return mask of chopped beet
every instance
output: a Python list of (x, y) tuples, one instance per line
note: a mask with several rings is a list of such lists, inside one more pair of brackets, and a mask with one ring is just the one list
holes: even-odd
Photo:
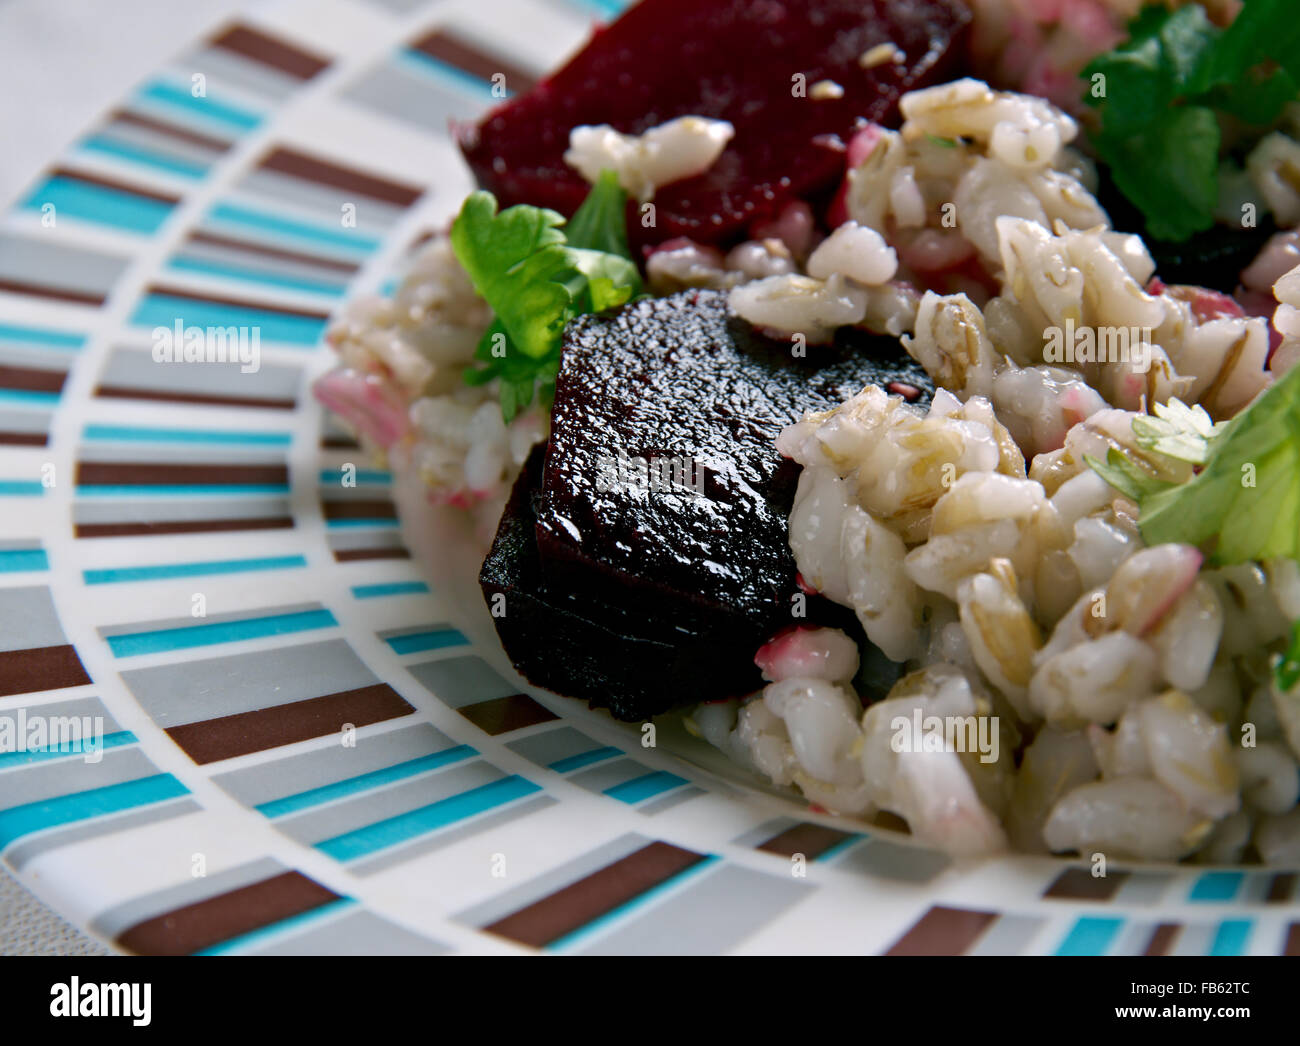
[[(605, 124), (634, 135), (681, 115), (730, 120), (737, 133), (711, 170), (661, 188), (655, 196), (656, 225), (646, 229), (631, 209), (629, 228), (634, 245), (654, 244), (680, 235), (711, 244), (740, 239), (752, 222), (774, 218), (786, 202), (829, 192), (843, 174), (845, 143), (864, 121), (894, 125), (900, 94), (957, 75), (958, 43), (971, 18), (960, 0), (640, 0), (612, 25), (600, 30), (568, 64), (526, 94), (489, 113), (480, 124), (457, 128), (461, 147), (480, 185), (494, 193), (503, 206), (526, 202), (572, 214), (589, 187), (563, 160), (573, 126)], [(906, 57), (862, 68), (858, 58), (875, 46), (892, 42)], [(842, 98), (814, 98), (813, 86), (826, 79), (843, 88)], [(796, 76), (803, 75), (804, 97), (795, 94)]]

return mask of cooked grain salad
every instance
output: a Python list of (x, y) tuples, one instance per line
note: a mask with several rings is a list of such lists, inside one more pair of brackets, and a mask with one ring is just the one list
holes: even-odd
[[(692, 289), (725, 292), (730, 314), (769, 341), (814, 354), (850, 329), (897, 341), (933, 385), (932, 397), (907, 383), (867, 384), (837, 405), (790, 418), (768, 445), (799, 474), (788, 516), (788, 546), (803, 594), (843, 609), (843, 627), (794, 618), (751, 652), (761, 677), (748, 693), (684, 694), (687, 728), (769, 782), (795, 790), (822, 811), (857, 818), (894, 813), (920, 841), (960, 856), (1019, 850), (1159, 860), (1300, 863), (1300, 113), (1300, 54), (1283, 0), (1149, 6), (1096, 0), (975, 0), (960, 76), (899, 92), (896, 119), (858, 122), (842, 142), (844, 173), (832, 193), (786, 201), (735, 237), (629, 238), (629, 223), (670, 186), (720, 170), (745, 134), (713, 111), (664, 119), (638, 134), (595, 123), (572, 127), (564, 160), (591, 188), (571, 219), (524, 201), (503, 209), (488, 192), (472, 194), (449, 229), (419, 250), (393, 297), (355, 300), (328, 333), (340, 366), (317, 385), (319, 399), (354, 425), (366, 445), (430, 495), (495, 521), (534, 446), (546, 442), (564, 329), (577, 318)], [(879, 45), (862, 55), (863, 70), (896, 60)], [(826, 78), (811, 86), (835, 100), (845, 87)]]

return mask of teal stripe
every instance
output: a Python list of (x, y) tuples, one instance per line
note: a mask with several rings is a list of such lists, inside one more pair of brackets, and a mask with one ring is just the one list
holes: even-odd
[(604, 794), (629, 804), (634, 804), (686, 784), (686, 780), (665, 771), (655, 771), (622, 783), (605, 790)]
[(402, 655), (468, 644), (468, 639), (456, 629), (444, 629), (387, 638), (386, 641), (396, 654)]
[(61, 394), (56, 392), (41, 391), (20, 389), (0, 388), (0, 402), (8, 402), (27, 406), (44, 407), (55, 407), (60, 402)]
[[(0, 753), (0, 771), (15, 766), (85, 754), (84, 746), (80, 740), (74, 745), (29, 750), (24, 752), (8, 752)], [(117, 731), (102, 736), (91, 751), (103, 751), (138, 742), (138, 738), (131, 731)]]
[(1124, 923), (1123, 918), (1107, 917), (1080, 917), (1057, 950), (1056, 955), (1103, 955)]
[(189, 790), (171, 774), (161, 774), (23, 805), (0, 811), (0, 850), (26, 834), (136, 807), (155, 803), (189, 794)]
[(259, 230), (287, 235), (336, 247), (345, 247), (355, 251), (369, 252), (378, 247), (380, 241), (352, 230), (346, 231), (322, 227), (311, 223), (285, 218), (239, 205), (218, 202), (209, 213), (209, 219), (255, 228)]
[(329, 902), (266, 926), (235, 937), (194, 953), (200, 956), (230, 955), (255, 949), (269, 940), (310, 924), (325, 920), (341, 911), (358, 906), (358, 902), (354, 898), (345, 897)]
[(704, 859), (685, 869), (654, 887), (627, 901), (585, 925), (546, 945), (547, 950), (569, 950), (591, 938), (639, 909), (648, 907), (661, 896), (677, 888), (687, 879), (697, 877), (720, 862), (721, 858), (715, 855), (706, 855)]
[(86, 584), (103, 584), (215, 575), (224, 575), (248, 572), (307, 567), (307, 560), (301, 555), (213, 561), (118, 568), (88, 569), (83, 571), (83, 578)]
[(273, 432), (218, 430), (199, 430), (99, 424), (92, 424), (84, 426), (82, 438), (89, 441), (136, 442), (168, 442), (214, 444), (242, 444), (288, 446), (292, 441), (292, 434), (287, 432)]
[(519, 776), (510, 776), (424, 807), (324, 841), (316, 844), (317, 849), (341, 861), (356, 859), (434, 831), (541, 790), (539, 786)]
[(1232, 956), (1239, 955), (1244, 951), (1253, 927), (1252, 921), (1246, 919), (1224, 920), (1218, 927), (1208, 953), (1212, 956)]
[[(355, 474), (355, 478), (358, 485), (391, 485), (392, 480), (391, 472), (383, 470), (374, 470), (358, 469)], [(321, 470), (319, 477), (319, 481), (322, 485), (335, 486), (339, 485), (343, 474), (340, 470), (334, 469)]]
[(269, 818), (280, 817), (395, 782), (462, 761), (477, 754), (475, 749), (467, 745), (459, 745), (446, 750), (410, 760), (385, 768), (258, 805), (254, 808)]
[(585, 9), (594, 11), (600, 14), (608, 16), (618, 16), (628, 5), (629, 0), (572, 0), (576, 5)]
[(853, 833), (846, 838), (835, 844), (817, 856), (815, 860), (820, 862), (831, 860), (869, 837), (862, 833)]
[(156, 152), (118, 141), (103, 135), (94, 135), (83, 140), (79, 146), (82, 150), (125, 160), (185, 177), (197, 179), (203, 178), (208, 172), (209, 167), (182, 161)]
[(315, 347), (327, 323), (325, 319), (271, 312), (253, 307), (225, 305), (161, 294), (148, 294), (140, 302), (130, 320), (136, 326), (172, 328), (179, 319), (185, 326), (258, 328), (262, 339)]
[(37, 480), (6, 480), (0, 479), (0, 496), (42, 496), (45, 489), (42, 483)]
[(460, 69), (438, 60), (422, 52), (409, 48), (403, 48), (397, 55), (399, 63), (424, 75), (460, 89), (478, 98), (492, 99), (491, 84)]
[(183, 497), (237, 495), (272, 495), (289, 493), (288, 484), (180, 484), (176, 485), (158, 484), (83, 484), (76, 487), (77, 495), (84, 497), (113, 497), (132, 496)]
[(1195, 882), (1188, 897), (1193, 901), (1214, 903), (1231, 901), (1236, 895), (1244, 879), (1244, 873), (1219, 871), (1203, 873)]
[(47, 553), (42, 549), (17, 549), (13, 550), (0, 550), (0, 573), (40, 570), (47, 570), (49, 566)]
[(208, 96), (196, 97), (188, 90), (163, 81), (155, 81), (137, 93), (137, 97), (206, 117), (242, 130), (251, 130), (261, 123), (260, 116), (229, 103), (219, 102)]
[(260, 638), (336, 626), (337, 621), (329, 610), (314, 610), (136, 633), (123, 634), (105, 637), (115, 657), (165, 652), (202, 646)]
[(346, 282), (337, 283), (272, 273), (204, 260), (177, 256), (168, 261), (166, 267), (174, 271), (194, 272), (253, 283), (285, 288), (334, 297), (342, 295), (348, 286)]
[(0, 340), (25, 344), (31, 343), (53, 348), (79, 350), (84, 346), (86, 339), (84, 335), (46, 329), (0, 323)]
[(325, 520), (326, 529), (375, 528), (394, 528), (399, 526), (399, 520), (391, 518), (342, 518)]
[(151, 234), (157, 231), (172, 211), (173, 204), (55, 175), (36, 189), (21, 206), (28, 210), (39, 211), (47, 204), (53, 204), (58, 213), (139, 233)]
[(598, 748), (561, 759), (549, 764), (548, 768), (559, 773), (567, 773), (591, 764), (608, 759), (614, 756), (623, 754), (619, 748), (606, 746)]
[(351, 591), (355, 598), (363, 599), (405, 594), (424, 593), (430, 592), (426, 583), (418, 581), (400, 582), (352, 586)]

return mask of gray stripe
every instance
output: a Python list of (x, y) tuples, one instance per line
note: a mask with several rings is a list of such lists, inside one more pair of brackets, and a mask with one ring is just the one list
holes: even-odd
[(331, 550), (342, 551), (373, 548), (402, 548), (403, 540), (399, 528), (389, 528), (381, 530), (350, 529), (327, 532), (327, 542)]
[(60, 624), (49, 589), (43, 585), (0, 589), (0, 652), (60, 646), (67, 644), (67, 638)]
[(572, 727), (564, 726), (536, 734), (508, 743), (507, 747), (539, 766), (547, 767), (554, 763), (578, 754), (594, 750), (604, 746)]
[(77, 354), (69, 351), (29, 344), (16, 345), (8, 342), (0, 341), (0, 362), (7, 365), (25, 367), (66, 373), (77, 360)]
[(407, 665), (412, 675), (438, 699), (450, 707), (458, 709), (466, 705), (515, 694), (518, 688), (506, 681), (480, 658), (472, 654)]
[(321, 603), (305, 603), (277, 606), (253, 608), (240, 611), (211, 614), (201, 617), (188, 616), (99, 627), (98, 634), (102, 637), (124, 635), (209, 624), (216, 624), (324, 609)]
[(796, 818), (781, 817), (764, 822), (732, 840), (732, 844), (753, 849), (800, 823)]
[(62, 761), (29, 765), (21, 773), (7, 774), (4, 779), (5, 786), (0, 795), (0, 809), (7, 809), (154, 776), (159, 770), (137, 746), (107, 750), (98, 763), (84, 763), (71, 775), (68, 765)]
[(725, 864), (705, 872), (680, 893), (650, 906), (610, 933), (577, 950), (581, 955), (717, 955), (729, 951), (817, 889), (805, 881), (770, 875), (739, 866)]
[[(130, 145), (134, 145), (165, 154), (172, 158), (205, 166), (209, 165), (226, 152), (238, 137), (225, 127), (205, 126), (201, 132), (204, 137), (225, 143), (224, 149), (210, 148), (206, 145), (177, 138), (171, 135), (138, 125), (113, 120), (100, 132), (102, 136)], [(182, 119), (178, 119), (173, 115), (164, 118), (154, 111), (141, 109), (139, 115), (158, 119), (181, 130), (188, 130)]]
[(628, 758), (621, 758), (608, 763), (598, 765), (568, 778), (573, 783), (592, 792), (602, 792), (617, 785), (644, 775), (650, 771), (645, 765)]
[(100, 817), (63, 828), (48, 830), (14, 844), (6, 854), (6, 859), (11, 866), (20, 870), (33, 859), (49, 851), (103, 835), (108, 835), (200, 811), (202, 807), (192, 797), (180, 797), (169, 801), (115, 815)]
[(454, 627), (444, 621), (383, 630), (375, 634), (379, 638), (385, 640), (392, 639), (429, 632), (448, 630)]
[(319, 925), (277, 940), (270, 944), (251, 950), (246, 954), (285, 956), (312, 955), (347, 956), (377, 956), (381, 955), (426, 956), (445, 954), (451, 950), (447, 945), (421, 936), (365, 910), (353, 910)]
[(380, 682), (344, 641), (339, 639), (248, 653), (123, 671), (120, 676), (142, 706), (160, 727), (168, 728), (362, 688)]
[(210, 81), (229, 84), (266, 99), (281, 101), (302, 86), (297, 79), (233, 52), (219, 48), (204, 48), (191, 53), (183, 59), (184, 75), (188, 77), (194, 72), (200, 72)]
[(1157, 923), (1150, 921), (1138, 921), (1134, 922), (1126, 922), (1110, 948), (1110, 954), (1119, 955), (1139, 955), (1144, 953), (1149, 943)]
[(0, 431), (27, 433), (48, 433), (52, 411), (45, 409), (0, 409)]
[(1121, 904), (1155, 904), (1161, 899), (1173, 881), (1173, 877), (1167, 874), (1151, 872), (1134, 871), (1129, 873), (1117, 892), (1114, 901)]
[(438, 134), (445, 134), (448, 120), (453, 117), (461, 120), (475, 118), (488, 108), (488, 99), (476, 99), (468, 92), (445, 86), (431, 75), (426, 76), (393, 63), (388, 63), (367, 74), (351, 86), (343, 95), (350, 100)]
[(629, 833), (610, 841), (524, 883), (451, 915), (458, 922), (478, 928), (492, 924), (624, 858), (648, 845), (652, 840), (638, 833)]
[(312, 845), (424, 807), (505, 777), (503, 771), (480, 759), (411, 778), (378, 791), (333, 804), (276, 822), (276, 826), (293, 840)]
[(516, 800), (503, 808), (480, 815), (463, 824), (447, 828), (350, 865), (348, 871), (361, 876), (368, 876), (451, 845), (461, 840), (533, 814), (558, 803), (552, 796), (539, 795), (529, 799)]
[(387, 202), (380, 201), (358, 192), (341, 189), (302, 179), (274, 170), (256, 169), (235, 186), (236, 195), (248, 197), (250, 202), (264, 206), (269, 203), (278, 215), (285, 212), (276, 205), (285, 204), (330, 226), (341, 226), (344, 203), (356, 205), (357, 232), (381, 235), (404, 216), (406, 209)]
[(1020, 955), (1032, 939), (1046, 923), (1048, 919), (1019, 915), (1003, 914), (988, 928), (965, 954), (970, 955)]
[(104, 498), (82, 498), (73, 504), (73, 521), (78, 524), (137, 522), (172, 522), (241, 519), (266, 519), (292, 517), (288, 499), (283, 497), (240, 497), (214, 496), (210, 498), (166, 498), (142, 496), (129, 501)]
[(453, 747), (455, 742), (430, 724), (424, 723), (400, 729), (359, 736), (355, 747), (333, 744), (328, 747), (241, 770), (216, 775), (211, 779), (239, 801), (250, 807), (368, 773)]
[(252, 251), (202, 242), (187, 242), (176, 255), (180, 257), (233, 266), (269, 276), (287, 276), (321, 281), (342, 287), (347, 285), (352, 275), (328, 267), (271, 257)]
[(407, 14), (426, 4), (429, 0), (370, 0), (370, 2), (401, 14)]
[(1242, 885), (1238, 898), (1241, 902), (1252, 903), (1261, 903), (1266, 901), (1275, 873), (1270, 871), (1265, 873), (1248, 873)]
[(328, 504), (345, 503), (360, 500), (378, 500), (391, 501), (391, 486), (375, 484), (361, 484), (345, 487), (341, 485), (344, 476), (341, 463), (332, 467), (322, 460), (321, 464), (332, 474), (330, 480), (319, 484), (319, 489), (322, 501)]
[(638, 807), (639, 812), (648, 816), (654, 816), (700, 795), (706, 794), (704, 790), (693, 785), (685, 788), (679, 787), (676, 791)]
[(238, 366), (206, 365), (187, 366), (154, 361), (149, 348), (115, 347), (110, 353), (99, 380), (100, 385), (139, 388), (153, 391), (268, 400), (297, 399), (304, 375), (300, 367), (262, 361), (257, 373), (243, 374)]
[(1184, 925), (1173, 946), (1167, 954), (1174, 955), (1188, 955), (1203, 956), (1209, 953), (1218, 924), (1190, 923)]
[(66, 716), (80, 718), (88, 717), (101, 719), (105, 734), (116, 732), (121, 729), (118, 723), (102, 700), (95, 696), (37, 704), (28, 702), (8, 707), (0, 708), (0, 720), (9, 719), (15, 721), (20, 709), (25, 709), (28, 719), (38, 715), (43, 717)]
[(284, 452), (251, 446), (183, 444), (120, 442), (96, 441), (79, 445), (77, 449), (77, 458), (86, 462), (185, 464), (254, 464), (287, 465)]
[(1, 233), (0, 238), (0, 278), (44, 284), (63, 289), (105, 295), (110, 291), (130, 260), (121, 256), (80, 247), (74, 248), (47, 238), (41, 239), (10, 233)]
[(7, 551), (30, 550), (37, 550), (43, 548), (41, 540), (32, 538), (34, 539), (10, 539), (0, 540), (0, 550)]
[(111, 940), (131, 927), (160, 915), (273, 877), (288, 870), (281, 863), (269, 857), (200, 877), (194, 877), (162, 890), (120, 904), (96, 916), (91, 922), (92, 928)]
[(847, 850), (839, 861), (834, 858), (830, 861), (838, 867), (888, 879), (916, 883), (927, 883), (952, 864), (950, 859), (941, 853), (920, 848), (896, 844), (879, 838), (869, 839)]

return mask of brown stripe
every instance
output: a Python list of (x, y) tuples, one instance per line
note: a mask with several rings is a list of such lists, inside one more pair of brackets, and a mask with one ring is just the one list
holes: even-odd
[(1172, 946), (1181, 929), (1181, 925), (1172, 923), (1160, 923), (1154, 930), (1143, 953), (1148, 956), (1157, 956), (1166, 955)]
[(793, 826), (760, 844), (756, 849), (788, 858), (796, 854), (802, 854), (811, 861), (853, 836), (851, 833), (813, 823), (804, 822)]
[(544, 947), (705, 860), (704, 855), (662, 842), (653, 842), (628, 856), (482, 929), (526, 945)]
[(1079, 868), (1066, 868), (1044, 893), (1043, 897), (1070, 900), (1107, 901), (1111, 900), (1129, 876), (1126, 872), (1117, 872), (1101, 877), (1094, 877), (1089, 871)]
[(257, 255), (306, 264), (316, 267), (349, 274), (355, 273), (359, 268), (357, 264), (335, 259), (331, 259), (267, 246), (247, 241), (202, 231), (191, 233), (190, 242), (230, 248)]
[(1271, 903), (1278, 903), (1290, 900), (1294, 892), (1297, 878), (1296, 873), (1280, 873), (1273, 876), (1265, 900)]
[(286, 148), (275, 148), (259, 163), (262, 168), (350, 192), (356, 193), (407, 208), (423, 194), (423, 190), (344, 167)]
[(996, 913), (934, 906), (889, 949), (886, 955), (962, 955), (998, 917)]
[(342, 434), (327, 434), (322, 437), (320, 445), (323, 449), (360, 449), (360, 443), (355, 437)]
[(49, 442), (47, 433), (23, 432), (12, 432), (0, 431), (0, 444), (27, 446), (45, 446)]
[(231, 143), (225, 140), (204, 135), (137, 112), (121, 109), (110, 114), (110, 122), (121, 123), (150, 130), (189, 144), (204, 148), (217, 153), (222, 153), (228, 150)]
[(209, 41), (211, 46), (230, 51), (281, 71), (300, 80), (309, 80), (328, 67), (329, 61), (296, 46), (244, 25), (234, 25)]
[(92, 683), (72, 645), (57, 646), (0, 652), (0, 697), (83, 685)]
[(155, 294), (212, 304), (254, 309), (278, 314), (324, 320), (329, 318), (329, 313), (316, 310), (296, 309), (254, 301), (207, 294), (190, 289), (183, 289), (161, 285), (151, 285), (146, 290), (146, 294)]
[(224, 465), (93, 462), (78, 462), (75, 483), (87, 485), (172, 485), (205, 484), (229, 485), (236, 484), (288, 484), (288, 468), (284, 465)]
[(380, 547), (378, 548), (359, 548), (335, 550), (333, 555), (337, 562), (343, 562), (378, 559), (410, 559), (410, 551), (402, 547)]
[(180, 197), (142, 188), (113, 179), (76, 170), (56, 166), (49, 175), (75, 180), (87, 184), (94, 185), (127, 194), (152, 200), (174, 206), (180, 201)]
[(297, 404), (296, 399), (268, 399), (176, 392), (161, 390), (100, 385), (96, 388), (94, 395), (101, 398), (124, 399), (138, 399), (163, 402), (202, 405), (263, 408), (281, 410), (294, 410)]
[(339, 899), (339, 895), (295, 870), (161, 914), (131, 927), (118, 936), (117, 943), (135, 954), (175, 956), (189, 955), (250, 932), (317, 908)]
[(1288, 930), (1283, 952), (1283, 956), (1300, 956), (1300, 923), (1292, 923), (1288, 925)]
[(516, 694), (457, 708), (461, 715), (488, 734), (494, 736), (557, 719), (556, 715), (525, 694)]
[(387, 684), (380, 683), (354, 690), (170, 728), (166, 732), (195, 762), (201, 765), (339, 732), (347, 724), (359, 727), (411, 714), (415, 709)]
[(443, 31), (435, 31), (413, 44), (414, 48), (430, 57), (455, 67), (482, 80), (490, 82), (495, 73), (505, 74), (505, 88), (513, 94), (526, 93), (536, 85), (536, 78), (509, 62), (497, 56), (489, 55), (463, 39), (451, 35)]
[(75, 524), (74, 537), (87, 538), (197, 533), (294, 528), (293, 517), (265, 517), (259, 518), (140, 522)]
[(391, 500), (377, 499), (371, 500), (337, 501), (322, 501), (322, 510), (325, 520), (380, 518), (393, 519), (397, 518), (395, 506)]
[(66, 377), (66, 373), (18, 366), (0, 365), (0, 386), (15, 389), (31, 391), (61, 393)]
[(93, 292), (78, 291), (41, 284), (33, 284), (10, 279), (0, 278), (0, 291), (36, 297), (67, 301), (80, 304), (101, 305), (106, 300), (105, 295)]

